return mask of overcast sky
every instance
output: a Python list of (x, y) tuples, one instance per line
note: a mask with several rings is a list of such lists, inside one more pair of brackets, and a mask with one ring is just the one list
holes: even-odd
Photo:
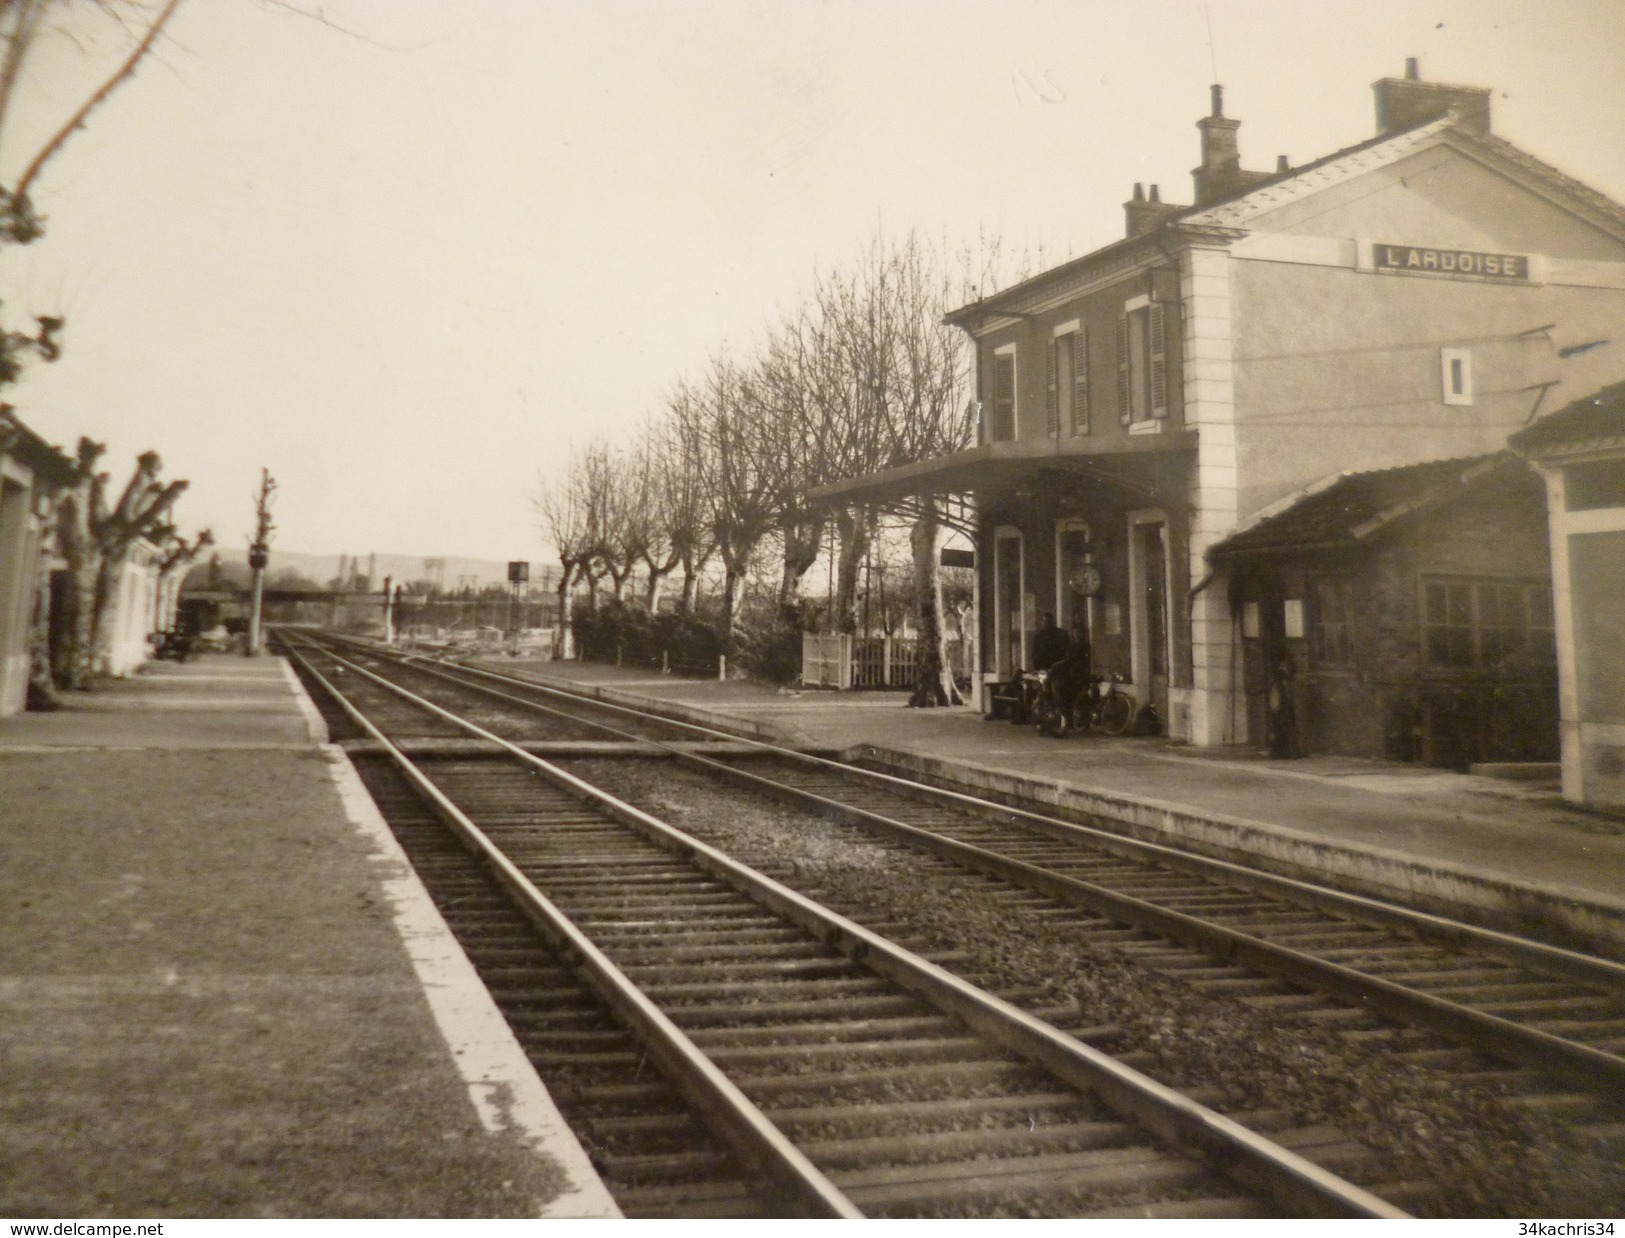
[[(33, 191), (50, 224), (44, 240), (0, 254), (0, 293), (13, 328), (35, 312), (67, 315), (66, 354), (6, 393), (27, 423), (67, 449), (83, 434), (107, 441), (116, 475), (149, 446), (193, 486), (177, 512), (186, 531), (211, 525), (225, 546), (244, 545), (261, 466), (279, 480), (277, 546), (298, 551), (542, 558), (546, 551), (528, 497), (588, 437), (628, 431), (714, 348), (748, 351), (766, 323), (793, 304), (818, 267), (847, 260), (875, 231), (917, 229), (952, 246), (997, 236), (1005, 253), (1057, 261), (1118, 239), (1133, 182), (1160, 183), (1165, 200), (1187, 202), (1209, 82), (1222, 81), (1246, 166), (1271, 170), (1279, 153), (1301, 163), (1372, 135), (1371, 82), (1418, 56), (1424, 78), (1493, 87), (1495, 131), (1616, 199), (1625, 199), (1625, 9), (1621, 0), (1206, 0), (829, 0), (290, 0), (332, 23), (293, 15), (276, 0), (186, 0), (158, 54), (63, 151)], [(118, 43), (84, 26), (37, 64), (22, 123), (0, 145), (6, 183)]]

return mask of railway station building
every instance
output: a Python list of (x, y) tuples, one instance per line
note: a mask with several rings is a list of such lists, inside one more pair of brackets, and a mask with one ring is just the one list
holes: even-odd
[[(1538, 598), (1550, 571), (1537, 477), (1505, 453), (1508, 437), (1547, 411), (1625, 377), (1625, 208), (1492, 133), (1489, 90), (1422, 81), (1412, 60), (1404, 76), (1375, 82), (1376, 135), (1307, 164), (1248, 171), (1219, 86), (1201, 120), (1193, 203), (1180, 205), (1135, 185), (1123, 239), (951, 312), (973, 343), (979, 419), (976, 445), (956, 454), (825, 487), (826, 498), (853, 503), (895, 501), (922, 494), (969, 494), (976, 510), (980, 679), (985, 685), (1027, 665), (1040, 615), (1088, 628), (1097, 670), (1125, 675), (1135, 696), (1154, 704), (1170, 735), (1200, 745), (1266, 742), (1270, 702), (1295, 701), (1318, 673), (1349, 679), (1358, 693), (1321, 700), (1339, 718), (1289, 737), (1292, 747), (1457, 762), (1477, 741), (1446, 733), (1470, 707), (1418, 704), (1424, 679), (1467, 675), (1474, 668), (1428, 664), (1430, 604), (1482, 626), (1478, 600), (1519, 598), (1521, 628), (1550, 643), (1550, 621)], [(1299, 540), (1290, 572), (1264, 571), (1260, 544), (1241, 535), (1319, 496), (1359, 492), (1384, 535), (1345, 522), (1338, 559)], [(1546, 725), (1555, 748), (1555, 706), (1526, 709), (1507, 733)], [(1403, 674), (1412, 706), (1390, 709), (1377, 681)], [(1397, 625), (1406, 627), (1407, 658), (1392, 662)], [(1549, 663), (1527, 667), (1529, 684), (1551, 679)], [(1313, 641), (1351, 624), (1349, 643)], [(1284, 666), (1304, 671), (1281, 692)], [(1479, 518), (1485, 532), (1453, 536)]]

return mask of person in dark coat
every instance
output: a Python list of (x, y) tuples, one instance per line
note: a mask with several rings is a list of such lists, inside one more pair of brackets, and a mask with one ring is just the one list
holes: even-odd
[(1081, 694), (1087, 696), (1092, 670), (1092, 651), (1087, 628), (1081, 618), (1075, 621), (1069, 638), (1065, 656), (1050, 669), (1056, 699), (1066, 708), (1074, 708)]
[(1058, 627), (1052, 614), (1046, 613), (1042, 616), (1042, 623), (1034, 638), (1032, 646), (1032, 662), (1034, 670), (1049, 670), (1067, 657), (1072, 643), (1066, 632)]

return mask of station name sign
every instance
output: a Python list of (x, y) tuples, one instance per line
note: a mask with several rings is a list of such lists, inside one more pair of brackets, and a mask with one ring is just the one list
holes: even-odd
[(1447, 274), (1521, 281), (1530, 280), (1528, 256), (1378, 243), (1373, 244), (1374, 267), (1379, 270), (1396, 270), (1415, 273)]

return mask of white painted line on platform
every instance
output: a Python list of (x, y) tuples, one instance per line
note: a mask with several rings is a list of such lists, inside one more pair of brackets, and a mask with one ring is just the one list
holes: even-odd
[(269, 687), (276, 687), (279, 677), (274, 670), (267, 668), (238, 673), (187, 673), (182, 671), (168, 670), (161, 671), (149, 669), (141, 673), (140, 680), (144, 682), (199, 682), (229, 682), (241, 684), (260, 682)]
[(309, 742), (217, 741), (181, 739), (155, 743), (52, 743), (0, 744), (0, 755), (13, 754), (54, 754), (120, 752), (187, 751), (309, 751)]
[(78, 711), (85, 714), (142, 711), (238, 711), (264, 713), (293, 712), (295, 707), (281, 692), (246, 697), (210, 695), (135, 693), (89, 701)]
[(321, 746), (349, 819), (375, 847), (384, 894), (391, 904), (395, 922), (440, 1031), (450, 1049), (482, 1124), (491, 1132), (514, 1131), (536, 1154), (558, 1167), (568, 1184), (554, 1199), (542, 1201), (538, 1215), (552, 1218), (615, 1217), (622, 1215), (481, 981), (433, 902), (345, 754), (333, 745)]
[(312, 742), (318, 744), (329, 743), (330, 735), (325, 721), (294, 671), (289, 660), (285, 658), (278, 658), (283, 675), (293, 694), (306, 721), (308, 733)]

